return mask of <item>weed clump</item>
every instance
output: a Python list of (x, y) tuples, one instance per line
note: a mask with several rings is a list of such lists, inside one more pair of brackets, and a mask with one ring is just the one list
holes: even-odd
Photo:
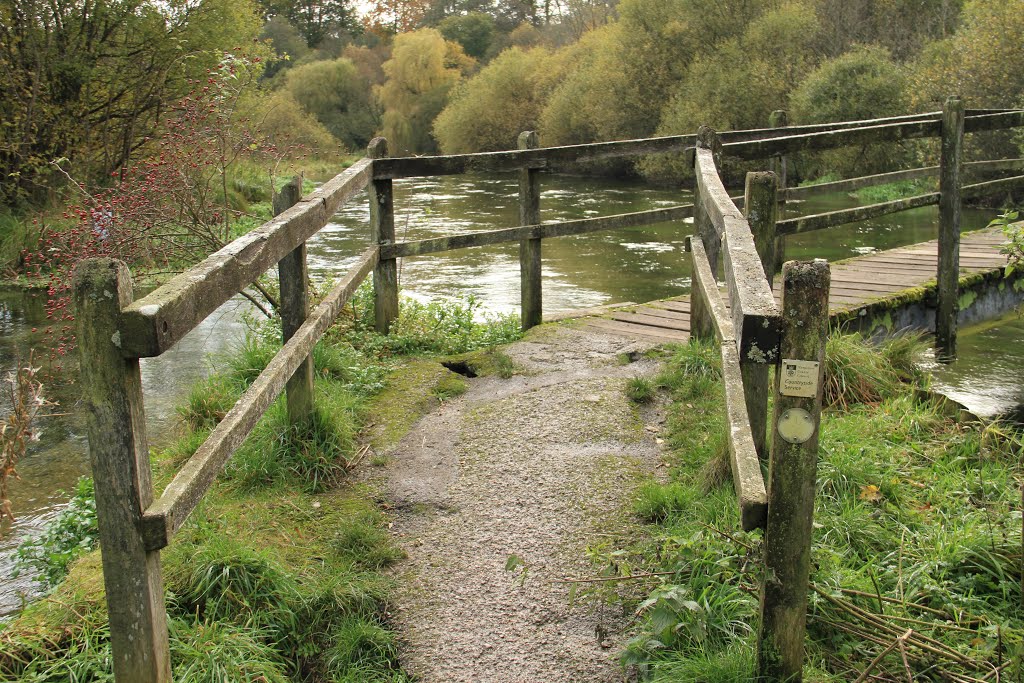
[(628, 380), (626, 387), (626, 396), (632, 401), (639, 404), (645, 404), (653, 402), (655, 397), (657, 388), (654, 382), (644, 377), (635, 377)]

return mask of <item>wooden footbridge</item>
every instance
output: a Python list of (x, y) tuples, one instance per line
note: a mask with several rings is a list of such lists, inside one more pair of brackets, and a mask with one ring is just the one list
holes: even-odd
[[(926, 307), (936, 298), (936, 276), (938, 265), (938, 240), (926, 242), (856, 257), (831, 265), (830, 311), (836, 320), (855, 323), (854, 328), (873, 333), (878, 317), (870, 314), (872, 310), (889, 311), (894, 302), (898, 302), (897, 310), (917, 304)], [(618, 307), (599, 317), (586, 318), (583, 324), (602, 331), (624, 336), (651, 339), (667, 342), (684, 342), (690, 339), (690, 294), (637, 306), (631, 305)], [(1007, 256), (999, 251), (1006, 241), (1001, 229), (989, 228), (962, 235), (960, 249), (960, 288), (968, 287), (979, 277), (999, 281), (1007, 263)], [(781, 282), (776, 282), (773, 291), (775, 301), (781, 301)], [(899, 326), (887, 332), (898, 332)]]
[[(385, 335), (398, 315), (397, 258), (502, 242), (519, 241), (523, 327), (529, 328), (542, 322), (542, 239), (692, 218), (693, 296), (619, 312), (593, 326), (678, 341), (693, 335), (718, 341), (722, 358), (734, 482), (744, 528), (765, 528), (765, 576), (758, 650), (758, 680), (798, 680), (801, 671), (824, 339), (832, 312), (848, 310), (934, 278), (937, 340), (948, 353), (954, 350), (962, 273), (1001, 266), (991, 230), (960, 239), (960, 205), (964, 198), (1022, 187), (1024, 175), (968, 185), (960, 182), (963, 169), (990, 171), (1024, 170), (1021, 159), (963, 163), (964, 135), (1024, 126), (1024, 110), (965, 110), (959, 99), (950, 99), (943, 111), (882, 119), (788, 127), (778, 118), (772, 128), (612, 142), (539, 149), (536, 134), (523, 133), (515, 151), (436, 157), (389, 158), (382, 138), (372, 142), (367, 156), (306, 197), (284, 196), (274, 203), (279, 215), (136, 302), (126, 266), (106, 258), (81, 263), (75, 277), (77, 335), (82, 359), (81, 391), (88, 408), (88, 431), (116, 681), (120, 683), (166, 683), (172, 679), (160, 555), (262, 415), (287, 386), (288, 418), (297, 422), (307, 419), (313, 404), (312, 350), (358, 287), (372, 272), (377, 330)], [(282, 348), (158, 497), (152, 489), (139, 360), (164, 353), (211, 313), (277, 264), (281, 288)], [(540, 222), (540, 173), (598, 159), (646, 156), (652, 154), (686, 154), (695, 177), (695, 203), (642, 212), (555, 223)], [(395, 178), (466, 173), (516, 171), (520, 179), (520, 226), (415, 242), (396, 242), (392, 185)], [(790, 262), (783, 268), (781, 307), (769, 284), (779, 259), (776, 243), (784, 236), (937, 203), (940, 216), (937, 242), (881, 253), (834, 266), (829, 300), (829, 266), (823, 262)], [(940, 139), (940, 165), (803, 188), (785, 188), (786, 155), (852, 146), (891, 145), (909, 139)], [(305, 244), (341, 206), (369, 187), (371, 245), (312, 312), (308, 303)], [(843, 211), (778, 221), (778, 203), (816, 192), (850, 190), (869, 185), (939, 175), (939, 192)], [(743, 201), (733, 201), (719, 176), (724, 156), (762, 163), (776, 172), (748, 174)], [(789, 393), (776, 381), (771, 443), (766, 440), (769, 367), (782, 368), (782, 361), (801, 379)], [(769, 458), (767, 485), (759, 457)]]

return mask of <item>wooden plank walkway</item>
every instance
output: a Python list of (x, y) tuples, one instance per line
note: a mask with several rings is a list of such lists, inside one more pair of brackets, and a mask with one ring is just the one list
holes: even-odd
[[(846, 313), (864, 306), (899, 294), (907, 290), (926, 286), (934, 290), (937, 267), (937, 241), (932, 241), (881, 251), (831, 264), (832, 280), (830, 295), (830, 309), (833, 314)], [(676, 342), (689, 340), (690, 308), (689, 294), (678, 297), (614, 311), (604, 317), (586, 318), (584, 324), (608, 333)], [(1007, 264), (1007, 257), (999, 252), (999, 247), (1006, 242), (999, 228), (990, 228), (963, 234), (961, 238), (960, 259), (961, 276), (999, 270)], [(775, 298), (781, 300), (781, 276), (775, 278)]]

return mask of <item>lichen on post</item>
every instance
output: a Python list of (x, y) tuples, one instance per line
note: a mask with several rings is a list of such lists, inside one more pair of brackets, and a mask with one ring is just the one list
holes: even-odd
[[(757, 644), (757, 681), (799, 683), (802, 676), (813, 514), (824, 369), (825, 342), (828, 335), (830, 270), (826, 261), (817, 260), (812, 262), (787, 262), (783, 269), (783, 333), (780, 349), (781, 360), (775, 379), (772, 442), (768, 484), (768, 510), (764, 541), (764, 564), (760, 603), (761, 620)], [(787, 360), (800, 364), (807, 373), (807, 382), (797, 390), (782, 385)], [(783, 431), (782, 425), (798, 422), (798, 429)], [(815, 372), (805, 363), (818, 363)], [(808, 385), (814, 375), (815, 386)]]
[(955, 96), (946, 101), (943, 109), (940, 172), (939, 224), (937, 289), (938, 301), (936, 315), (936, 341), (939, 357), (946, 359), (955, 358), (957, 330), (960, 228), (961, 220), (961, 199), (960, 190), (962, 166), (965, 114), (963, 101)]
[[(375, 328), (378, 333), (387, 334), (399, 314), (397, 258), (386, 259), (382, 258), (374, 270), (373, 277), (375, 320)], [(375, 179), (369, 184), (370, 226), (371, 242), (381, 246), (395, 244), (394, 210), (393, 201), (393, 181), (389, 179)], [(373, 160), (388, 158), (388, 146), (385, 138), (377, 137), (370, 141), (366, 155)]]
[(142, 532), (142, 516), (153, 499), (140, 370), (138, 358), (125, 358), (119, 325), (122, 309), (132, 302), (132, 284), (127, 267), (120, 261), (106, 258), (85, 260), (76, 267), (73, 280), (77, 337), (81, 362), (80, 388), (87, 411), (87, 432), (96, 503), (106, 600), (108, 609), (115, 679), (120, 683), (169, 683), (171, 679), (167, 623), (159, 551), (147, 551)]
[[(279, 261), (278, 268), (281, 306), (282, 342), (287, 343), (307, 318), (309, 306), (307, 257), (306, 244), (302, 244)], [(290, 423), (294, 425), (306, 422), (312, 414), (314, 395), (314, 370), (312, 357), (308, 355), (287, 383), (287, 411)], [(279, 215), (299, 202), (301, 197), (302, 177), (296, 176), (277, 193), (273, 200), (274, 216)]]
[[(542, 271), (541, 266), (542, 240), (538, 238), (528, 238), (520, 242), (521, 296), (521, 306), (522, 330), (527, 330), (542, 323)], [(525, 226), (541, 224), (540, 206), (539, 169), (521, 168), (519, 172), (520, 225)], [(517, 142), (518, 149), (525, 150), (539, 147), (539, 138), (535, 131), (525, 131), (519, 135)]]

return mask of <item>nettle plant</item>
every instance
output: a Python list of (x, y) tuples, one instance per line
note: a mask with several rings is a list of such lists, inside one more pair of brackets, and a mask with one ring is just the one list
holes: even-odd
[[(193, 82), (191, 92), (179, 101), (164, 122), (159, 136), (148, 142), (149, 155), (115, 172), (110, 187), (93, 189), (77, 181), (65, 168), (66, 158), (52, 163), (67, 176), (79, 200), (67, 204), (58, 223), (41, 227), (40, 250), (21, 255), (26, 274), (48, 281), (47, 332), (51, 337), (51, 361), (68, 354), (73, 344), (70, 303), (71, 273), (80, 260), (97, 257), (114, 257), (129, 263), (136, 278), (184, 269), (225, 245), (240, 232), (246, 214), (235, 185), (242, 168), (267, 168), (265, 196), (271, 196), (275, 171), (283, 161), (298, 154), (295, 148), (282, 149), (272, 143), (244, 112), (252, 106), (263, 65), (263, 58), (237, 50), (226, 54), (204, 81)], [(267, 302), (276, 307), (273, 297), (257, 286)]]

